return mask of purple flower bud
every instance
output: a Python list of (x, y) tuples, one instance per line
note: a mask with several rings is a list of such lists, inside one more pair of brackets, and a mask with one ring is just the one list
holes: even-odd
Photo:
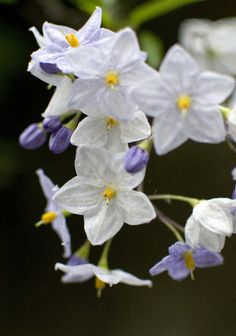
[(70, 143), (70, 139), (73, 133), (71, 129), (62, 125), (59, 129), (51, 134), (49, 142), (49, 148), (54, 154), (58, 154), (63, 152), (69, 147)]
[(39, 64), (42, 70), (49, 74), (56, 74), (60, 72), (60, 69), (58, 68), (56, 64), (50, 63), (40, 62)]
[(81, 258), (80, 257), (76, 255), (72, 255), (67, 262), (67, 265), (72, 266), (74, 266), (86, 264), (89, 262), (85, 259)]
[(127, 172), (132, 173), (136, 173), (142, 170), (147, 164), (149, 159), (149, 155), (147, 151), (137, 146), (132, 146), (127, 152), (124, 159), (124, 165)]
[(57, 130), (61, 127), (61, 123), (59, 118), (57, 117), (46, 117), (43, 121), (42, 123), (44, 130), (50, 133), (51, 133)]
[(38, 148), (44, 144), (47, 138), (47, 136), (45, 132), (39, 127), (37, 123), (35, 123), (30, 125), (20, 134), (19, 141), (20, 146), (26, 149), (32, 150)]

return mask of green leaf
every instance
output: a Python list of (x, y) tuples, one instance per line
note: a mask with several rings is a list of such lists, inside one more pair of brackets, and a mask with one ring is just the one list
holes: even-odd
[(193, 3), (205, 1), (206, 0), (156, 0), (154, 1), (149, 1), (142, 4), (133, 9), (129, 16), (129, 23), (131, 26), (136, 28), (145, 22), (175, 10), (186, 5), (193, 4)]
[(164, 50), (162, 40), (157, 36), (153, 33), (149, 31), (141, 31), (139, 35), (139, 39), (142, 50), (146, 51), (148, 53), (148, 57), (147, 61), (152, 67), (157, 68), (159, 65), (162, 59), (164, 54)]

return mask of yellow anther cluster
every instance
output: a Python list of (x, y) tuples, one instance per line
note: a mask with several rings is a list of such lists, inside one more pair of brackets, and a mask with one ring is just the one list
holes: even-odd
[(74, 48), (74, 47), (78, 47), (79, 46), (79, 42), (78, 39), (75, 34), (71, 33), (65, 36), (65, 37), (67, 41), (70, 45), (70, 46)]
[(186, 95), (182, 95), (178, 98), (177, 103), (178, 108), (182, 111), (183, 110), (188, 110), (190, 108), (192, 101), (191, 97)]
[(117, 72), (113, 71), (109, 71), (109, 73), (108, 71), (105, 77), (105, 83), (108, 87), (112, 89), (119, 84), (119, 76)]
[(112, 189), (110, 188), (106, 188), (102, 195), (103, 198), (106, 202), (108, 204), (110, 200), (114, 197), (115, 197), (116, 192)]
[(48, 224), (55, 220), (57, 215), (56, 214), (55, 212), (47, 212), (43, 214), (41, 218), (41, 220), (42, 220), (44, 224)]
[(188, 269), (191, 271), (193, 271), (195, 268), (195, 262), (193, 258), (192, 252), (191, 250), (187, 250), (187, 251), (183, 253), (183, 257), (184, 259), (185, 265), (187, 268)]
[(106, 283), (101, 280), (97, 277), (95, 277), (95, 288), (99, 290), (103, 290), (105, 288), (106, 284)]
[(118, 124), (118, 121), (115, 119), (111, 117), (108, 117), (106, 118), (107, 130), (111, 130), (110, 129)]

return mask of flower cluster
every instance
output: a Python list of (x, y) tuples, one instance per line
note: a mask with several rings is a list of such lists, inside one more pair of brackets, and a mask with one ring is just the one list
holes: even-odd
[[(175, 195), (146, 195), (143, 191), (143, 183), (150, 152), (153, 144), (157, 155), (163, 155), (175, 149), (189, 139), (204, 143), (219, 143), (231, 138), (236, 140), (236, 108), (221, 106), (232, 93), (235, 83), (232, 72), (213, 66), (222, 73), (203, 70), (196, 60), (180, 45), (174, 45), (167, 53), (158, 71), (151, 68), (145, 61), (147, 54), (140, 49), (135, 32), (129, 27), (116, 32), (101, 28), (102, 10), (97, 7), (85, 25), (77, 31), (69, 27), (61, 26), (45, 22), (42, 36), (35, 27), (31, 28), (40, 48), (33, 53), (28, 69), (32, 74), (55, 88), (48, 106), (42, 115), (43, 120), (27, 127), (20, 137), (20, 145), (27, 149), (36, 149), (45, 143), (49, 134), (49, 149), (56, 154), (64, 152), (70, 144), (76, 146), (75, 166), (76, 176), (59, 188), (52, 183), (42, 170), (37, 171), (41, 185), (47, 201), (47, 208), (36, 226), (50, 223), (62, 241), (66, 264), (57, 263), (55, 268), (65, 272), (62, 282), (83, 282), (95, 276), (95, 284), (100, 294), (106, 283), (112, 285), (120, 282), (138, 286), (145, 285), (151, 287), (150, 280), (141, 280), (130, 274), (120, 270), (110, 270), (108, 266), (108, 256), (112, 238), (117, 234), (125, 223), (133, 226), (151, 222), (156, 216), (169, 227), (179, 241), (170, 247), (168, 256), (151, 268), (150, 275), (156, 275), (166, 270), (173, 279), (180, 280), (193, 273), (194, 269), (219, 265), (224, 262), (220, 253), (227, 237), (236, 231), (235, 222), (236, 199), (218, 198), (207, 200), (201, 200)], [(175, 199), (188, 202), (194, 208), (184, 229), (160, 211), (153, 203), (161, 199)], [(71, 252), (70, 237), (65, 218), (74, 214), (83, 216), (86, 241), (75, 253)], [(91, 245), (101, 245), (105, 243), (101, 257), (96, 265), (89, 263), (89, 253)], [(206, 50), (206, 40), (214, 50), (213, 38), (207, 38), (212, 25), (206, 21), (203, 42), (198, 41), (200, 53)], [(195, 32), (193, 28), (186, 28), (191, 22), (182, 27), (183, 43), (187, 50)], [(222, 22), (218, 33), (228, 29)], [(153, 117), (152, 127), (149, 122), (148, 117)], [(185, 233), (185, 243), (180, 231)]]

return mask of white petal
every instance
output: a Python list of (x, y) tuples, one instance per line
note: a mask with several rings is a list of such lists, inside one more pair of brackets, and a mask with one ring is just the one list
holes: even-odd
[(96, 7), (96, 8), (88, 20), (83, 26), (83, 27), (79, 29), (78, 33), (78, 37), (80, 37), (81, 36), (86, 42), (86, 40), (89, 41), (93, 35), (97, 33), (100, 28), (102, 19), (102, 11), (100, 7)]
[(125, 152), (128, 150), (128, 146), (127, 143), (122, 142), (121, 135), (121, 122), (120, 124), (116, 125), (109, 130), (106, 130), (107, 136), (107, 141), (105, 146), (103, 147), (106, 149), (114, 153)]
[(194, 216), (190, 216), (186, 224), (185, 229), (185, 235), (186, 243), (193, 248), (198, 247), (203, 247), (215, 252), (220, 252), (224, 246), (225, 240), (225, 236), (221, 235), (218, 234), (208, 230), (204, 227), (200, 225), (199, 224), (193, 217)]
[(134, 116), (129, 122), (121, 124), (121, 137), (122, 141), (128, 143), (137, 141), (148, 138), (151, 134), (151, 128), (145, 115), (142, 111), (137, 111)]
[(41, 48), (45, 46), (45, 43), (44, 38), (39, 32), (36, 27), (31, 27), (29, 30), (32, 32), (38, 44)]
[(101, 147), (102, 147), (106, 144), (107, 140), (107, 135), (105, 118), (86, 117), (81, 121), (79, 123), (71, 138), (71, 143), (76, 146), (79, 146), (83, 144), (91, 145), (95, 145)]
[(54, 230), (58, 235), (62, 242), (62, 244), (64, 248), (64, 258), (69, 258), (71, 255), (71, 240), (69, 232), (66, 224), (66, 220), (64, 216), (60, 214), (57, 214), (57, 218), (52, 222), (52, 227)]
[(55, 270), (60, 270), (66, 273), (62, 278), (62, 282), (67, 283), (85, 282), (86, 281), (93, 277), (95, 273), (96, 266), (93, 265), (88, 263), (88, 264), (81, 265), (75, 266), (70, 266), (59, 263), (58, 262), (55, 266)]
[(70, 109), (68, 105), (69, 104), (69, 100), (71, 95), (72, 85), (73, 84), (70, 78), (66, 77), (64, 77), (57, 86), (57, 87), (53, 96), (51, 99), (47, 108), (43, 114), (43, 117), (54, 116), (58, 116), (58, 117), (70, 111)]
[(182, 90), (182, 94), (188, 90), (195, 75), (199, 72), (199, 68), (196, 62), (183, 48), (178, 45), (173, 45), (167, 53), (162, 63), (160, 68), (160, 72), (162, 77), (170, 86), (174, 92)]
[(115, 269), (117, 270), (112, 270), (110, 273), (116, 277), (118, 277), (120, 278), (122, 283), (129, 285), (138, 286), (145, 286), (152, 287), (152, 281), (148, 280), (144, 280), (140, 279), (133, 275), (129, 273), (122, 271), (124, 270)]
[(84, 214), (84, 212), (92, 207), (99, 201), (102, 195), (103, 188), (100, 186), (79, 181), (81, 180), (77, 177), (75, 177), (69, 181), (62, 187), (57, 191), (53, 198), (53, 200), (57, 202), (62, 208), (75, 214)]
[(144, 193), (135, 191), (133, 190), (129, 190), (121, 189), (118, 194), (116, 198), (117, 203), (119, 207), (120, 211), (123, 217), (123, 221), (128, 224), (132, 225), (136, 225), (150, 222), (152, 220), (156, 217), (156, 214), (151, 202), (150, 202), (148, 198)]
[(50, 200), (53, 196), (55, 192), (55, 189), (58, 189), (49, 178), (45, 175), (43, 170), (42, 169), (38, 169), (36, 172), (37, 176), (38, 174), (40, 184), (44, 194), (47, 199)]
[(41, 80), (47, 83), (48, 84), (55, 86), (59, 85), (58, 84), (61, 80), (61, 75), (51, 74), (49, 74), (42, 70), (40, 66), (39, 67), (39, 63), (33, 60), (29, 63), (27, 71), (31, 72), (32, 74)]
[(233, 230), (232, 215), (226, 212), (224, 208), (212, 200), (208, 201), (202, 201), (194, 207), (192, 216), (197, 220), (199, 224), (203, 226), (208, 230), (217, 234), (227, 236), (231, 236)]
[(202, 105), (211, 104), (217, 105), (223, 102), (230, 94), (234, 88), (235, 82), (233, 78), (229, 76), (219, 74), (212, 72), (201, 72), (195, 79), (194, 84), (194, 88), (192, 92), (195, 101)]
[(90, 209), (84, 214), (85, 230), (88, 240), (94, 245), (101, 245), (106, 241), (114, 236), (121, 228), (123, 224), (122, 217), (117, 208), (115, 204), (115, 200), (111, 200), (108, 205), (103, 198), (97, 205)]
[(68, 34), (73, 33), (75, 34), (76, 32), (75, 30), (69, 27), (64, 26), (60, 25), (53, 24), (46, 22), (43, 25), (43, 33), (45, 40), (46, 43), (49, 44), (53, 44), (62, 46), (66, 47), (70, 45), (68, 43), (66, 40), (65, 36)]
[(183, 124), (180, 116), (174, 114), (173, 111), (166, 110), (166, 114), (164, 114), (155, 119), (153, 123), (153, 134), (154, 146), (156, 151), (158, 155), (163, 155), (176, 148), (186, 141), (188, 138), (183, 131)]
[(203, 107), (200, 105), (193, 107), (188, 113), (187, 117), (183, 120), (184, 126), (184, 132), (187, 137), (191, 139), (199, 142), (208, 143), (217, 143), (221, 142), (225, 140), (226, 133), (224, 124), (222, 116), (219, 111), (217, 106), (211, 107)]

